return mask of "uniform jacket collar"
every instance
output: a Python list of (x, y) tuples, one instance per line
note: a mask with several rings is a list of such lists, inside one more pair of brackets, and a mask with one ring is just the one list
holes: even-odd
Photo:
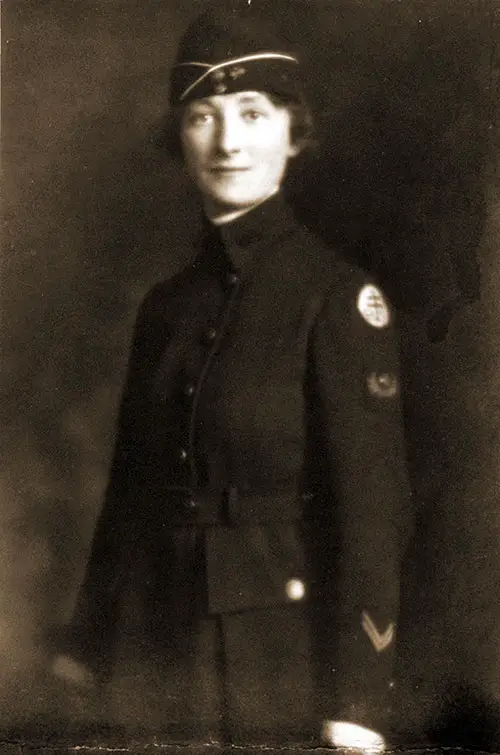
[(256, 251), (266, 247), (280, 238), (293, 232), (297, 225), (292, 211), (285, 202), (282, 193), (278, 193), (246, 214), (229, 223), (219, 226), (214, 226), (205, 217), (202, 244), (206, 247), (222, 247), (232, 269), (244, 273)]

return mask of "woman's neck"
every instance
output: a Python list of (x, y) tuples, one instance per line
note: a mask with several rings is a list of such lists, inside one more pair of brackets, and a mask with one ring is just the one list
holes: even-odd
[(205, 204), (205, 212), (208, 219), (212, 224), (217, 226), (229, 223), (250, 212), (254, 209), (259, 206), (278, 193), (279, 189), (278, 187), (277, 189), (263, 199), (248, 207), (241, 209), (227, 211), (223, 210), (219, 207), (212, 206), (208, 203)]

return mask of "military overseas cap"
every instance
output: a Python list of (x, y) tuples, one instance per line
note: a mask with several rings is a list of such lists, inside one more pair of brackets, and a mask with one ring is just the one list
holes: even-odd
[(301, 99), (302, 91), (298, 57), (282, 41), (275, 38), (261, 20), (252, 17), (251, 12), (242, 7), (236, 11), (223, 13), (219, 11), (210, 10), (198, 17), (188, 28), (181, 42), (172, 71), (170, 85), (170, 104), (181, 105), (193, 100), (219, 94), (227, 94), (240, 91), (262, 91), (280, 96)]

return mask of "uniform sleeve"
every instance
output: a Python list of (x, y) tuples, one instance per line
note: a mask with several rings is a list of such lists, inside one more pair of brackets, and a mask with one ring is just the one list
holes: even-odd
[(325, 570), (331, 574), (326, 581), (324, 600), (331, 610), (324, 622), (323, 668), (325, 689), (323, 714), (327, 719), (344, 720), (384, 732), (390, 717), (390, 700), (393, 694), (393, 669), (397, 630), (401, 566), (412, 520), (400, 400), (397, 329), (387, 301), (379, 289), (355, 273), (342, 289), (330, 295), (317, 321), (312, 340), (312, 353), (317, 409), (322, 430), (324, 463), (329, 480), (329, 497), (327, 504), (331, 509), (325, 536)]
[(90, 668), (99, 680), (106, 678), (110, 668), (111, 645), (116, 622), (117, 596), (120, 580), (123, 575), (123, 560), (126, 556), (127, 518), (128, 510), (127, 491), (131, 488), (140, 452), (136, 425), (141, 415), (141, 383), (154, 345), (152, 340), (159, 331), (155, 324), (155, 288), (144, 299), (137, 316), (119, 410), (115, 445), (103, 505), (97, 521), (83, 583), (79, 591), (73, 618), (65, 633), (61, 650)]

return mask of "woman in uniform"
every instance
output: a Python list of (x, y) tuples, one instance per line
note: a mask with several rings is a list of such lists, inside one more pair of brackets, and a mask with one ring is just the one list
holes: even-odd
[(93, 680), (106, 694), (108, 708), (167, 741), (219, 741), (237, 744), (318, 743), (380, 751), (390, 734), (394, 660), (401, 562), (411, 523), (399, 399), (397, 339), (393, 313), (381, 290), (299, 224), (284, 200), (282, 186), (288, 169), (310, 139), (311, 118), (303, 95), (300, 65), (296, 55), (241, 13), (227, 18), (210, 11), (194, 21), (182, 40), (170, 83), (171, 119), (185, 166), (204, 202), (204, 230), (195, 248), (192, 265), (148, 292), (138, 314), (119, 417), (116, 446), (104, 505), (96, 530), (87, 572), (64, 649), (54, 665), (56, 673), (78, 680)]

